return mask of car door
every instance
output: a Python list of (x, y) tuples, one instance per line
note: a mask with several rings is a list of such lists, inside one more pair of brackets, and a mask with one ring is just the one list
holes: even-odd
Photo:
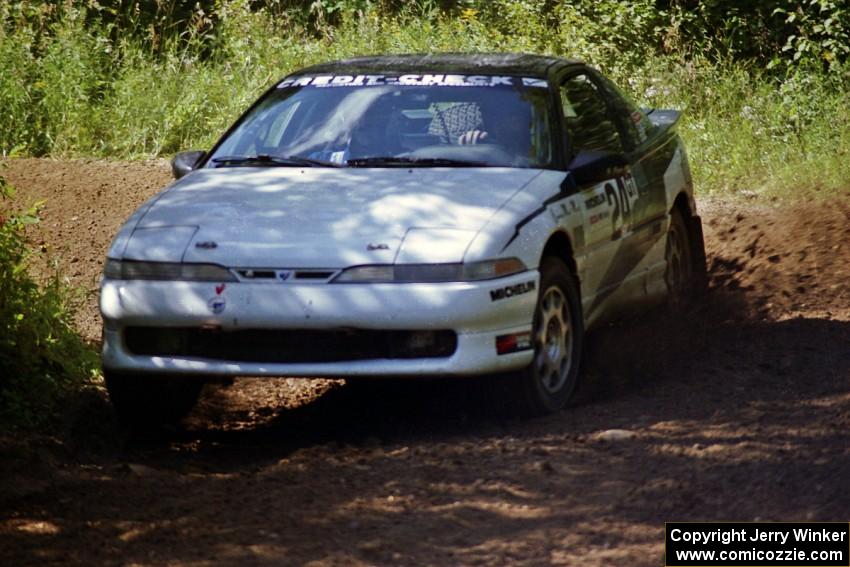
[(641, 257), (640, 266), (648, 272), (664, 264), (663, 245), (658, 245), (666, 232), (667, 214), (672, 205), (668, 198), (664, 177), (678, 147), (675, 139), (655, 126), (651, 120), (608, 79), (598, 75), (598, 82), (608, 98), (617, 118), (639, 196), (632, 206), (632, 240), (637, 254)]
[(647, 186), (640, 167), (635, 168), (627, 151), (635, 142), (624, 135), (622, 122), (616, 115), (614, 106), (594, 75), (588, 69), (565, 75), (559, 86), (561, 104), (569, 151), (578, 160), (601, 155), (619, 156), (628, 161), (628, 165), (608, 178), (596, 179), (578, 188), (583, 208), (585, 245), (577, 262), (580, 266), (580, 274), (583, 306), (588, 324), (608, 314), (612, 314), (620, 306), (642, 298), (644, 294), (643, 272), (638, 266), (641, 257), (633, 239), (632, 230), (636, 221), (642, 222), (642, 214), (635, 217), (635, 206)]

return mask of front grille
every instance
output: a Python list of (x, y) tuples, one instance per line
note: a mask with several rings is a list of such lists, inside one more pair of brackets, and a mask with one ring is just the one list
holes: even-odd
[(448, 330), (426, 331), (403, 330), (399, 331), (384, 331), (353, 329), (325, 330), (231, 330), (191, 328), (127, 327), (124, 335), (127, 348), (134, 354), (141, 355), (171, 357), (192, 357), (225, 361), (272, 363), (314, 363), (380, 359), (438, 358), (451, 356), (457, 348), (456, 332)]
[(278, 269), (266, 268), (262, 269), (248, 268), (238, 268), (235, 271), (241, 281), (256, 283), (302, 283), (306, 282), (313, 283), (321, 283), (326, 282), (332, 278), (339, 270), (326, 269)]

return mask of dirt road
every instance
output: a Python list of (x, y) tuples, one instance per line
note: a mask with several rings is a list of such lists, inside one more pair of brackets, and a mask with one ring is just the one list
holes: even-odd
[[(576, 405), (554, 416), (528, 421), (503, 420), (491, 407), (483, 388), (468, 382), (394, 383), (371, 387), (322, 382), (240, 380), (228, 388), (209, 388), (200, 407), (181, 428), (155, 438), (122, 440), (114, 433), (105, 405), (93, 403), (90, 413), (81, 417), (85, 442), (34, 441), (26, 466), (12, 467), (0, 489), (0, 565), (504, 565), (661, 566), (665, 520), (850, 520), (850, 195), (821, 201), (778, 204), (757, 197), (729, 202), (702, 200), (712, 290), (701, 304), (679, 316), (662, 313), (607, 328), (590, 338), (583, 387)], [(72, 282), (90, 291), (78, 324), (86, 337), (97, 338), (96, 280), (109, 239), (130, 211), (169, 179), (167, 164), (14, 160), (5, 174), (19, 188), (17, 203), (48, 199), (37, 238), (56, 255)]]

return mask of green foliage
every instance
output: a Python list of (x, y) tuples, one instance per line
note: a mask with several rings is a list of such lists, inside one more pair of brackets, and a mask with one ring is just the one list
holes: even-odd
[(820, 0), (808, 0), (804, 2), (783, 3), (775, 8), (773, 15), (781, 15), (784, 19), (784, 24), (793, 30), (786, 38), (780, 54), (774, 57), (769, 64), (770, 68), (789, 63), (788, 53), (792, 62), (815, 60), (823, 61), (832, 69), (839, 67), (842, 62), (847, 61), (850, 50), (850, 12), (844, 1)]
[(19, 29), (8, 35), (3, 35), (0, 27), (0, 125), (0, 152), (9, 153), (38, 136), (38, 129), (33, 123), (35, 113), (33, 107), (33, 80), (37, 76), (36, 69), (37, 62), (32, 50), (32, 35), (29, 29)]
[(708, 48), (721, 49), (725, 55), (748, 60), (783, 71), (793, 71), (799, 62), (812, 63), (834, 70), (848, 60), (849, 54), (850, 13), (844, 0), (740, 0), (736, 2), (720, 2), (705, 0), (686, 0), (682, 2), (664, 2), (671, 6), (670, 14), (681, 21), (680, 26), (695, 49), (702, 50)]
[[(41, 286), (37, 285), (27, 273), (28, 248), (25, 233), (26, 226), (38, 222), (37, 206), (26, 212), (8, 217), (0, 216), (0, 425), (5, 428), (22, 428), (42, 425), (54, 420), (65, 401), (97, 375), (98, 362), (95, 352), (83, 342), (72, 327), (73, 294), (56, 273)], [(13, 188), (0, 175), (0, 195), (4, 200), (12, 196)]]
[(846, 158), (850, 153), (850, 113), (847, 108), (847, 86), (840, 74), (826, 74), (820, 69), (803, 69), (782, 78), (770, 77), (764, 69), (731, 61), (714, 63), (697, 57), (685, 64), (658, 58), (638, 77), (621, 77), (619, 82), (630, 85), (636, 97), (650, 106), (687, 108), (680, 130), (685, 140), (698, 189), (702, 192), (765, 192), (788, 197), (810, 195), (812, 191), (846, 191), (850, 167)]
[(519, 51), (556, 54), (588, 61), (603, 69), (646, 106), (687, 109), (682, 126), (699, 190), (794, 190), (802, 185), (834, 190), (846, 187), (850, 124), (847, 113), (850, 37), (850, 12), (838, 0), (743, 0), (733, 3), (710, 0), (419, 0), (410, 3), (397, 0), (67, 0), (11, 0), (0, 5), (0, 154), (14, 153), (124, 157), (168, 156), (182, 149), (205, 148), (274, 80), (299, 67), (338, 58), (375, 53), (455, 51)]

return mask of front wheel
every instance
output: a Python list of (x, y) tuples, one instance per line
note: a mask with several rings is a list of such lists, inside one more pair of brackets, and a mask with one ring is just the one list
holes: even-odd
[(531, 416), (543, 415), (563, 409), (575, 389), (578, 379), (584, 336), (584, 331), (580, 300), (575, 279), (565, 264), (557, 258), (545, 257), (541, 263), (540, 289), (533, 319), (532, 337), (534, 352), (534, 357), (530, 365), (515, 378), (520, 390), (520, 413)]
[(129, 427), (140, 429), (176, 423), (190, 412), (198, 400), (204, 381), (194, 377), (178, 377), (118, 372), (104, 369), (105, 384), (114, 409), (120, 422)]

